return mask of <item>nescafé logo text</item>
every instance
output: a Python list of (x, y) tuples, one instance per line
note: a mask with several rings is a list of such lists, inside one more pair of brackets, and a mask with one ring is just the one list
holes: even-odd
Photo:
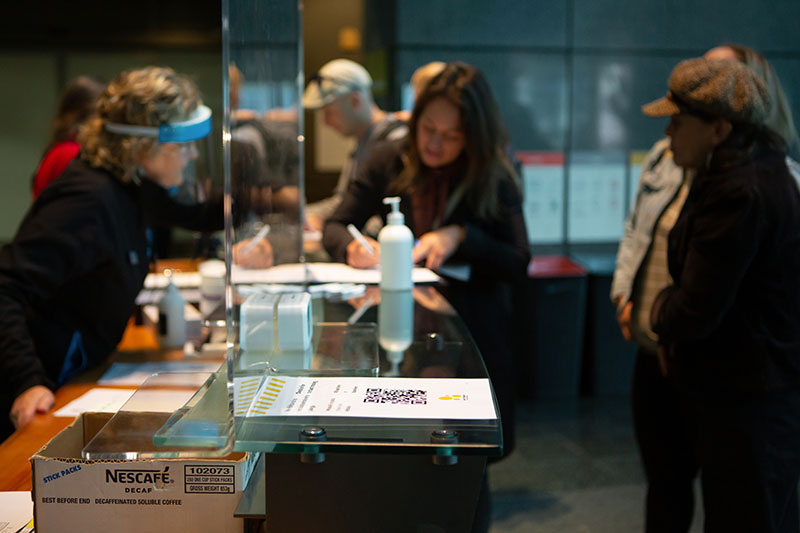
[(106, 469), (106, 483), (131, 484), (160, 485), (172, 483), (170, 476), (168, 465), (163, 471), (159, 470), (119, 469)]

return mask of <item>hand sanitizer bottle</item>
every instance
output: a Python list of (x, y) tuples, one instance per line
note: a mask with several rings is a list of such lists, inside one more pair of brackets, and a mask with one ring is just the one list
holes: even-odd
[(412, 288), (412, 257), (413, 235), (410, 229), (404, 225), (404, 216), (399, 210), (400, 197), (389, 197), (383, 199), (383, 203), (392, 206), (392, 210), (387, 217), (387, 223), (378, 234), (378, 241), (380, 245), (380, 268), (381, 276), (379, 288), (389, 290), (408, 290)]
[(187, 337), (186, 332), (185, 309), (185, 301), (170, 276), (168, 284), (158, 305), (159, 311), (159, 320), (158, 324), (159, 340), (161, 347), (168, 348), (182, 348), (186, 342)]

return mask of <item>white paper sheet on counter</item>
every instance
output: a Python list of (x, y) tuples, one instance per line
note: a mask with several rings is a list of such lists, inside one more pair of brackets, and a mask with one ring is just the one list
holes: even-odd
[(496, 419), (489, 379), (431, 378), (310, 377), (266, 376), (266, 377), (235, 378), (235, 411), (238, 416), (325, 416), (440, 419)]

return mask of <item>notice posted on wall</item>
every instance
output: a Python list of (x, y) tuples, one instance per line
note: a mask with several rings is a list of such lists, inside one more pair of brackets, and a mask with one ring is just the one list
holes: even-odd
[(497, 419), (489, 379), (422, 378), (324, 377), (259, 376), (235, 378), (235, 415), (249, 417), (278, 416), (324, 416), (357, 417), (490, 420)]

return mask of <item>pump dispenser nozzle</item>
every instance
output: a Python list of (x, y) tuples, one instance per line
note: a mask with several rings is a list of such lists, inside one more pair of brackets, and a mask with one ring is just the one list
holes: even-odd
[(404, 224), (404, 217), (403, 213), (399, 209), (400, 201), (400, 197), (387, 197), (382, 200), (385, 205), (391, 205), (391, 212), (387, 216), (387, 223), (390, 225), (400, 225)]

